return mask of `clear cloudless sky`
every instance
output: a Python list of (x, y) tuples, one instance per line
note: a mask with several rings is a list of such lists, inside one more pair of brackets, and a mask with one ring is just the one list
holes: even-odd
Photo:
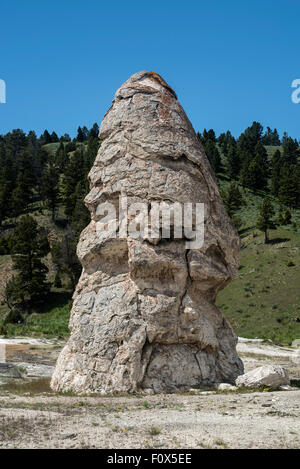
[(116, 89), (131, 75), (141, 70), (151, 70), (160, 74), (175, 90), (195, 129), (214, 128), (217, 134), (228, 129), (236, 136), (255, 120), (299, 139), (300, 104), (293, 104), (291, 100), (291, 82), (300, 77), (299, 42), (300, 18), (300, 0), (154, 0), (148, 1), (56, 0), (0, 1), (0, 79), (5, 80), (7, 87), (7, 104), (0, 104), (0, 135), (15, 128), (34, 129), (38, 135), (45, 129), (54, 130), (60, 135), (67, 132), (74, 136), (79, 125), (91, 126), (95, 122), (100, 123), (113, 98)]

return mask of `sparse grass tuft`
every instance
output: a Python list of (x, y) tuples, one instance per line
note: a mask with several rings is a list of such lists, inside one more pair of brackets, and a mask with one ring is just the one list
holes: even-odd
[(147, 433), (152, 436), (155, 436), (161, 434), (162, 430), (163, 429), (159, 429), (161, 428), (155, 426), (151, 426), (148, 430)]

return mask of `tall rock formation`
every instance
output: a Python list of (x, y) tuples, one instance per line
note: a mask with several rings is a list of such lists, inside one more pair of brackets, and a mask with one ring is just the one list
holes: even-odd
[[(141, 71), (128, 79), (117, 91), (111, 107), (103, 119), (99, 135), (102, 143), (89, 177), (91, 190), (85, 201), (91, 215), (91, 222), (82, 233), (78, 246), (78, 254), (83, 270), (75, 292), (70, 321), (71, 337), (58, 358), (51, 385), (54, 390), (109, 393), (115, 391), (133, 392), (149, 388), (157, 392), (166, 392), (223, 382), (233, 383), (236, 377), (243, 373), (243, 366), (236, 352), (236, 338), (229, 324), (215, 305), (216, 294), (236, 275), (239, 262), (239, 238), (223, 206), (214, 176), (202, 147), (172, 88), (157, 73)], [(98, 210), (102, 203), (114, 204), (118, 218), (120, 210), (120, 196), (127, 196), (128, 205), (134, 202), (147, 203), (150, 213), (154, 202), (204, 203), (205, 211), (204, 245), (198, 248), (186, 250), (186, 239), (149, 239), (142, 236), (135, 238), (127, 234), (124, 238), (107, 236), (107, 224), (103, 233), (99, 228), (103, 214)]]

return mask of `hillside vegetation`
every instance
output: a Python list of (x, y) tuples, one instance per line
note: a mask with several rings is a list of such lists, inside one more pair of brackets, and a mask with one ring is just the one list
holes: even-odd
[(245, 229), (241, 236), (242, 243), (240, 268), (238, 278), (232, 281), (217, 297), (217, 304), (231, 324), (236, 333), (242, 337), (270, 339), (279, 344), (290, 344), (293, 339), (300, 338), (300, 233), (282, 227), (270, 232), (270, 244), (264, 245), (264, 235), (254, 228)]
[[(39, 139), (32, 131), (26, 136), (20, 129), (0, 137), (0, 157), (2, 164), (0, 175), (0, 219), (1, 225), (0, 248), (0, 334), (12, 335), (39, 335), (65, 337), (69, 334), (68, 323), (72, 294), (81, 270), (76, 254), (76, 246), (80, 232), (88, 224), (89, 215), (82, 201), (88, 190), (87, 175), (96, 155), (100, 143), (97, 137), (98, 128), (95, 124), (91, 130), (79, 127), (77, 137), (71, 141), (68, 135), (58, 138), (54, 131), (51, 135), (46, 131)], [(285, 135), (280, 140), (276, 130), (267, 129), (264, 134), (260, 123), (253, 123), (237, 140), (228, 132), (217, 137), (212, 129), (198, 135), (216, 175), (225, 205), (239, 231), (242, 244), (239, 276), (217, 295), (217, 303), (237, 334), (246, 337), (259, 337), (283, 344), (290, 344), (292, 340), (300, 337), (300, 196), (299, 147), (298, 142)], [(28, 244), (31, 238), (37, 240), (31, 243), (37, 272), (28, 280), (27, 276)], [(35, 295), (34, 284), (39, 287), (39, 295)], [(261, 209), (263, 202), (270, 212)], [(35, 242), (44, 248), (35, 249)]]

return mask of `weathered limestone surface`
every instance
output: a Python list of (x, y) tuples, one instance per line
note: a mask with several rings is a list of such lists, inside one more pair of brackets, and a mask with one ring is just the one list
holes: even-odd
[(236, 386), (242, 387), (242, 386), (251, 388), (252, 387), (265, 386), (269, 387), (273, 389), (277, 389), (282, 386), (289, 385), (290, 382), (287, 370), (279, 365), (265, 365), (248, 372), (239, 376), (236, 381)]
[[(91, 190), (85, 201), (91, 213), (91, 222), (82, 233), (78, 246), (78, 255), (84, 269), (75, 291), (70, 323), (71, 335), (57, 362), (51, 385), (56, 390), (91, 391), (105, 393), (116, 391), (132, 392), (143, 389), (151, 389), (156, 392), (169, 391), (226, 382), (234, 383), (237, 376), (243, 373), (243, 366), (236, 352), (237, 339), (228, 323), (215, 305), (216, 294), (236, 275), (239, 262), (239, 238), (222, 204), (217, 185), (206, 156), (189, 121), (174, 92), (157, 73), (143, 71), (134, 75), (117, 90), (112, 106), (103, 119), (99, 135), (102, 143), (89, 177)], [(200, 202), (205, 204), (205, 242), (201, 249), (186, 250), (184, 238), (156, 241), (149, 239), (110, 239), (97, 231), (97, 207), (104, 201), (113, 202), (118, 209), (120, 195), (127, 196), (129, 202), (146, 202), (150, 205), (152, 201), (181, 202)]]

